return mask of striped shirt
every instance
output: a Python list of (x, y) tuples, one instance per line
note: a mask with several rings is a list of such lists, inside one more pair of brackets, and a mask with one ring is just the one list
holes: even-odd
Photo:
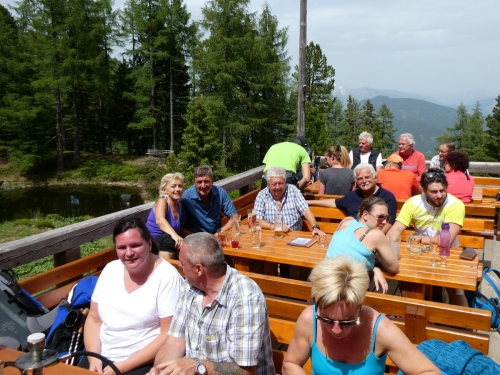
[(260, 289), (254, 281), (227, 265), (225, 280), (215, 300), (210, 304), (202, 308), (204, 293), (186, 282), (182, 288), (180, 297), (177, 302), (176, 311), (170, 326), (169, 335), (186, 340), (186, 358), (198, 358), (214, 362), (236, 362), (240, 367), (247, 366), (257, 366), (256, 375), (266, 375), (275, 374), (273, 361), (267, 308), (265, 299)]

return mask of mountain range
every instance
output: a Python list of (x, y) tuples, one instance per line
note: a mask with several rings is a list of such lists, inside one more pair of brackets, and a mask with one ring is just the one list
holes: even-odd
[[(416, 144), (415, 148), (423, 153), (428, 157), (434, 156), (437, 143), (435, 138), (443, 134), (447, 128), (454, 125), (456, 117), (456, 109), (459, 104), (465, 104), (470, 113), (475, 104), (479, 100), (485, 118), (491, 112), (497, 100), (492, 96), (488, 97), (484, 92), (472, 92), (449, 99), (448, 106), (431, 97), (392, 90), (383, 90), (370, 88), (348, 89), (339, 85), (335, 85), (334, 95), (345, 103), (350, 94), (362, 104), (369, 99), (377, 111), (384, 102), (394, 115), (393, 124), (396, 129), (396, 135), (407, 132), (414, 135)], [(456, 105), (449, 103), (457, 103)]]

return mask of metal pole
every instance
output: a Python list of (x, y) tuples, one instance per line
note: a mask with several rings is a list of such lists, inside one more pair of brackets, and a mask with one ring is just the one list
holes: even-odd
[(307, 0), (300, 0), (300, 26), (299, 49), (299, 61), (298, 84), (298, 101), (297, 124), (297, 136), (305, 136), (305, 102), (306, 80), (306, 58), (307, 36), (307, 27), (306, 23), (307, 19)]

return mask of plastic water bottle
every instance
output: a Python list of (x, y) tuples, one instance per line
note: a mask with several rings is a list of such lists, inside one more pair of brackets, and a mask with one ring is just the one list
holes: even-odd
[(439, 253), (441, 258), (441, 265), (446, 267), (447, 259), (450, 255), (450, 230), (449, 232), (450, 227), (449, 223), (443, 222), (442, 225), (442, 229), (440, 235), (440, 249)]

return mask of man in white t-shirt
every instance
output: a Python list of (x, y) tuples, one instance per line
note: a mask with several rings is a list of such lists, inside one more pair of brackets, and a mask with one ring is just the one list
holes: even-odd
[(383, 168), (382, 160), (382, 156), (380, 151), (372, 149), (373, 137), (370, 133), (366, 132), (362, 132), (358, 138), (358, 148), (350, 151), (349, 155), (351, 162), (351, 168), (354, 169), (357, 165), (362, 163), (371, 164), (377, 172)]

